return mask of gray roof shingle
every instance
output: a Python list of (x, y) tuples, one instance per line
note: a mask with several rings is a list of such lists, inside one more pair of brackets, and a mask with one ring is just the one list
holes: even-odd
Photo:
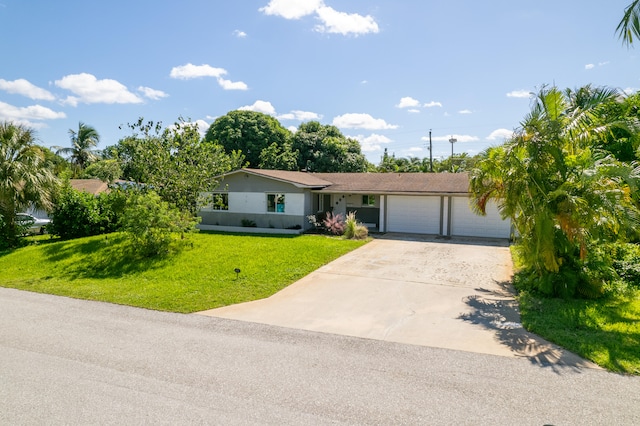
[(454, 193), (467, 194), (469, 190), (469, 178), (467, 173), (312, 173), (293, 171), (250, 169), (243, 169), (236, 172), (246, 172), (291, 183), (297, 186), (313, 188), (322, 192), (337, 193), (416, 194), (430, 194)]

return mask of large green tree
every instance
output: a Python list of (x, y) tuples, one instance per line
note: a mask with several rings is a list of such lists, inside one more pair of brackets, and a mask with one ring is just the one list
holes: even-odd
[(80, 122), (77, 130), (69, 129), (69, 134), (71, 142), (71, 147), (58, 147), (56, 154), (68, 157), (69, 161), (79, 169), (78, 173), (84, 170), (87, 165), (99, 158), (98, 152), (95, 148), (99, 145), (100, 138), (99, 134), (95, 128)]
[(620, 125), (618, 117), (605, 118), (602, 106), (618, 97), (618, 93), (612, 89), (587, 86), (574, 91), (570, 90), (563, 92), (554, 87), (541, 89), (531, 109), (512, 138), (503, 145), (487, 149), (471, 174), (471, 189), (476, 210), (484, 214), (489, 200), (495, 200), (503, 217), (511, 218), (521, 242), (520, 246), (525, 269), (533, 278), (537, 290), (552, 295), (569, 297), (577, 295), (596, 296), (601, 292), (604, 274), (608, 271), (598, 249), (604, 242), (623, 240), (632, 233), (638, 218), (638, 209), (631, 196), (636, 189), (640, 171), (635, 163), (620, 162), (607, 152), (594, 148), (601, 135)]
[(217, 185), (217, 176), (242, 166), (242, 156), (235, 154), (227, 155), (219, 145), (202, 139), (194, 123), (180, 119), (175, 125), (163, 128), (161, 123), (145, 122), (143, 118), (129, 125), (132, 135), (119, 141), (117, 145), (109, 147), (105, 150), (110, 158), (118, 159), (122, 163), (123, 177), (144, 184), (157, 192), (163, 200), (183, 210), (195, 213), (197, 209), (199, 193), (210, 191)]
[(316, 121), (311, 121), (300, 125), (292, 140), (292, 149), (298, 152), (298, 168), (316, 172), (366, 172), (370, 165), (361, 151), (361, 146), (357, 140), (345, 137), (336, 126), (328, 125), (323, 125)]
[(18, 243), (20, 236), (20, 228), (16, 221), (16, 214), (31, 207), (39, 208), (47, 210), (52, 207), (52, 198), (59, 181), (48, 166), (43, 150), (35, 144), (35, 136), (33, 130), (25, 126), (4, 121), (0, 125), (0, 218), (0, 245), (14, 246)]
[(219, 144), (227, 154), (231, 155), (235, 152), (240, 152), (245, 158), (249, 167), (256, 168), (260, 167), (263, 150), (268, 149), (274, 144), (280, 152), (288, 150), (291, 133), (288, 129), (284, 128), (278, 120), (271, 116), (259, 112), (240, 110), (234, 110), (216, 119), (209, 128), (205, 136), (206, 141)]

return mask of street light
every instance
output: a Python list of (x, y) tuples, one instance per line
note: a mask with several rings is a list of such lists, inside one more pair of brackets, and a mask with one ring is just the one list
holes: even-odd
[(452, 173), (454, 171), (453, 166), (454, 147), (454, 143), (457, 142), (457, 139), (452, 136), (449, 140), (449, 141), (451, 144), (451, 169)]

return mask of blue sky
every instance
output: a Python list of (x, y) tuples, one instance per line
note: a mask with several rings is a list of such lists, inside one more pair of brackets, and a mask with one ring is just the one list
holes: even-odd
[(95, 127), (101, 135), (100, 149), (114, 144), (129, 133), (118, 127), (141, 117), (169, 125), (182, 116), (200, 124), (203, 132), (214, 119), (234, 109), (251, 109), (276, 116), (285, 127), (295, 128), (303, 121), (314, 120), (338, 126), (345, 135), (359, 139), (367, 158), (377, 165), (385, 148), (399, 157), (428, 157), (428, 135), (431, 128), (434, 158), (450, 156), (450, 136), (456, 137), (455, 152), (477, 153), (504, 140), (530, 109), (529, 93), (546, 84), (574, 88), (589, 83), (633, 91), (640, 89), (640, 62), (637, 50), (625, 48), (614, 33), (628, 0), (547, 1), (395, 0), (183, 0), (175, 3), (162, 0), (98, 1), (0, 0), (0, 39), (4, 48), (0, 60), (0, 119), (24, 123), (36, 129), (42, 146), (69, 146), (68, 129), (76, 129), (80, 121)]

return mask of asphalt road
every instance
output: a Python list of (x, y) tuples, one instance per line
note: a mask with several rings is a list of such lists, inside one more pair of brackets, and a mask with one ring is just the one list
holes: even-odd
[(542, 367), (526, 360), (305, 331), (196, 315), (171, 314), (101, 303), (89, 302), (0, 288), (0, 425), (47, 424), (407, 424), (640, 425), (640, 378), (616, 375), (599, 370), (557, 366)]

